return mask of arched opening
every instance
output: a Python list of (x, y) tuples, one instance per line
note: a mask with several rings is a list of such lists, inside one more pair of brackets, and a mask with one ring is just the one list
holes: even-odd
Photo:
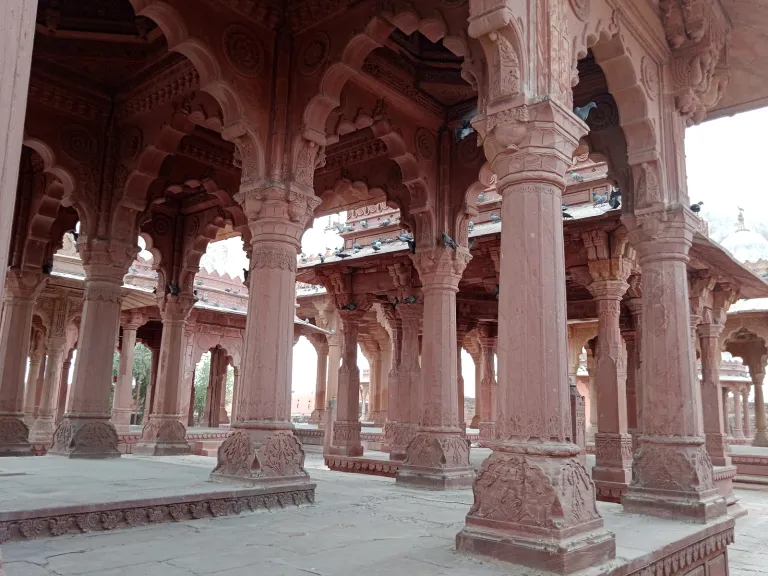
[(234, 370), (232, 364), (232, 359), (221, 346), (217, 346), (204, 353), (195, 367), (195, 371), (193, 391), (194, 396), (190, 412), (190, 426), (209, 428), (217, 428), (229, 425), (232, 408), (234, 384)]

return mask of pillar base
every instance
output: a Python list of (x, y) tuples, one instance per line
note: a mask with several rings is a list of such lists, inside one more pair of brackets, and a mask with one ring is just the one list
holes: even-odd
[(311, 490), (314, 496), (314, 485), (304, 467), (305, 455), (300, 442), (289, 429), (276, 430), (252, 429), (236, 429), (219, 447), (217, 465), (210, 475), (210, 481), (222, 483), (232, 483), (249, 486), (299, 486)]
[(113, 426), (107, 418), (89, 418), (65, 417), (55, 430), (52, 448), (48, 451), (49, 455), (61, 456), (69, 458), (81, 458), (96, 459), (117, 458), (121, 455), (118, 449), (118, 436)]
[(363, 449), (360, 438), (362, 425), (358, 422), (338, 421), (333, 422), (333, 429), (332, 444), (329, 449), (330, 453), (335, 455), (354, 456), (363, 456)]
[(311, 424), (315, 424), (322, 428), (324, 424), (325, 418), (325, 409), (314, 409), (310, 416), (308, 422)]
[(391, 422), (385, 423), (385, 438), (390, 454), (390, 460), (399, 461), (403, 461), (406, 459), (407, 447), (414, 435), (415, 431), (415, 426), (407, 423)]
[(15, 416), (6, 416), (0, 417), (0, 457), (32, 456), (33, 454), (31, 445), (29, 441), (29, 429), (20, 414)]
[(152, 414), (149, 420), (144, 426), (142, 432), (142, 437), (133, 448), (133, 454), (156, 456), (192, 454), (192, 449), (185, 439), (186, 429), (175, 414), (170, 417)]
[(496, 422), (480, 422), (478, 426), (479, 428), (479, 439), (481, 443), (488, 442), (492, 442), (496, 437)]
[(125, 435), (130, 433), (130, 419), (131, 413), (130, 409), (113, 409), (111, 421), (118, 435)]
[(633, 465), (633, 482), (621, 501), (626, 512), (704, 523), (726, 515), (726, 501), (718, 492), (714, 482), (712, 463), (704, 447), (703, 438), (643, 437)]
[(53, 437), (56, 429), (56, 425), (53, 416), (49, 417), (40, 417), (36, 420), (29, 433), (29, 442), (33, 444), (53, 445)]
[(399, 467), (396, 478), (396, 484), (404, 486), (437, 490), (448, 490), (472, 487), (476, 474), (469, 460), (469, 447), (467, 441), (457, 433), (438, 433), (420, 430), (408, 445), (404, 463)]
[(594, 489), (586, 469), (578, 461), (578, 446), (570, 444), (525, 442), (521, 443), (504, 442), (493, 445), (494, 453), (483, 462), (474, 486), (474, 503), (466, 518), (466, 526), (457, 536), (457, 550), (562, 574), (569, 574), (611, 560), (616, 556), (614, 535), (603, 528), (603, 521), (596, 509)]
[(477, 414), (475, 414), (472, 419), (469, 425), (469, 427), (473, 429), (477, 429), (478, 428), (481, 421), (481, 416)]
[(764, 430), (757, 430), (754, 437), (752, 442), (752, 446), (763, 447), (768, 447), (768, 432)]
[(705, 434), (705, 444), (706, 450), (710, 457), (713, 466), (731, 466), (731, 459), (728, 454), (726, 438), (722, 433)]
[(597, 500), (616, 503), (620, 503), (622, 496), (627, 490), (632, 477), (631, 467), (633, 459), (632, 444), (632, 439), (629, 434), (607, 433), (598, 432), (595, 436), (595, 446), (596, 462), (592, 472), (592, 478), (595, 485)]

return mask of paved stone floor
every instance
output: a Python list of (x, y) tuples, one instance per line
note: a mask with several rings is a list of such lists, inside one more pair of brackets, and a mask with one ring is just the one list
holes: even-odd
[[(24, 542), (8, 542), (3, 547), (7, 576), (93, 575), (106, 576), (166, 576), (239, 575), (278, 576), (322, 575), (485, 576), (525, 573), (507, 566), (456, 554), (453, 542), (472, 500), (472, 491), (426, 492), (398, 488), (391, 479), (325, 471), (320, 453), (307, 453), (307, 468), (318, 485), (316, 506), (143, 527), (130, 530), (67, 536)], [(26, 497), (33, 501), (41, 497), (47, 504), (57, 490), (62, 494), (79, 493), (82, 501), (103, 499), (104, 494), (122, 497), (145, 493), (121, 478), (121, 471), (139, 469), (148, 492), (156, 492), (159, 476), (164, 489), (173, 477), (194, 487), (200, 481), (210, 489), (214, 486), (205, 481), (215, 459), (196, 456), (157, 458), (151, 459), (132, 456), (109, 462), (82, 463), (82, 473), (65, 475), (54, 484), (32, 482), (34, 472), (24, 476), (0, 476), (2, 482), (27, 479)], [(750, 514), (737, 522), (737, 542), (731, 548), (731, 574), (737, 576), (768, 576), (768, 492), (739, 490), (743, 502)], [(647, 519), (631, 546), (651, 540), (670, 527), (661, 520)], [(7, 472), (18, 466), (41, 466), (47, 458), (0, 460), (0, 467)], [(601, 511), (621, 523), (620, 506), (600, 504)], [(5, 487), (0, 493), (0, 510), (20, 499), (9, 496)], [(473, 449), (473, 461), (480, 462), (484, 451)], [(619, 554), (633, 554), (633, 549), (626, 547)]]

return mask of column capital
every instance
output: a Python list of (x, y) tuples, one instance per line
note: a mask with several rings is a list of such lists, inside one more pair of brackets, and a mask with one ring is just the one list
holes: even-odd
[(78, 252), (81, 258), (86, 274), (86, 279), (122, 284), (124, 277), (139, 251), (138, 245), (115, 240), (105, 240), (99, 239), (89, 240), (81, 236), (77, 245)]
[(166, 294), (163, 298), (158, 298), (158, 306), (160, 310), (161, 317), (163, 322), (186, 322), (192, 312), (196, 298), (183, 295)]
[(458, 291), (458, 285), (462, 277), (463, 272), (471, 258), (468, 249), (461, 247), (455, 249), (447, 248), (437, 248), (420, 250), (415, 254), (411, 254), (410, 257), (417, 269), (423, 285), (422, 291), (432, 288), (440, 288)]
[(599, 301), (604, 300), (620, 302), (629, 285), (623, 279), (603, 279), (594, 281), (587, 286), (594, 299)]
[(131, 330), (135, 331), (146, 323), (148, 319), (142, 314), (138, 312), (134, 311), (129, 311), (121, 315), (121, 325), (124, 330)]
[(672, 206), (668, 208), (654, 206), (647, 208), (637, 208), (634, 213), (629, 213), (622, 216), (622, 220), (629, 232), (629, 239), (638, 254), (640, 265), (645, 261), (674, 259), (687, 262), (689, 250), (692, 244), (693, 236), (698, 227), (699, 221), (692, 211), (682, 206)]
[(719, 323), (700, 323), (696, 328), (698, 334), (700, 338), (714, 339), (713, 345), (717, 346), (719, 337), (724, 328), (724, 325)]
[(22, 299), (28, 301), (33, 301), (38, 297), (47, 283), (49, 276), (41, 272), (18, 269), (13, 268), (8, 270), (5, 277), (5, 298)]

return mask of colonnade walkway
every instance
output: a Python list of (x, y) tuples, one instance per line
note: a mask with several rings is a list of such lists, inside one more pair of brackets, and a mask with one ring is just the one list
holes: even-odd
[[(255, 512), (245, 513), (252, 500), (238, 498), (242, 488), (208, 482), (214, 458), (197, 456), (146, 457), (130, 455), (110, 461), (69, 460), (54, 458), (5, 458), (0, 465), (4, 488), (0, 495), (0, 531), (32, 501), (40, 509), (69, 506), (71, 512), (47, 519), (45, 526), (28, 521), (22, 537), (3, 544), (4, 567), (8, 576), (37, 576), (87, 574), (103, 576), (155, 576), (246, 575), (273, 576), (406, 574), (416, 576), (484, 576), (510, 574), (510, 566), (456, 553), (455, 536), (461, 530), (474, 494), (470, 491), (428, 492), (399, 487), (390, 479), (329, 471), (324, 465), (321, 452), (313, 447), (307, 449), (305, 467), (318, 486), (316, 502), (283, 508), (279, 498), (257, 504)], [(684, 542), (687, 535), (701, 530), (701, 525), (623, 513), (621, 505), (597, 502), (607, 528), (617, 534), (617, 565), (629, 564), (630, 575), (653, 561), (647, 557), (664, 542), (683, 542), (681, 551), (697, 544)], [(729, 547), (731, 576), (768, 576), (768, 547), (764, 546), (768, 525), (768, 492), (740, 489), (735, 492), (750, 513), (736, 522), (736, 543)], [(207, 494), (194, 512), (181, 514), (172, 499), (192, 493)], [(117, 516), (96, 506), (107, 501), (115, 508), (130, 502), (133, 512)], [(51, 538), (46, 531), (67, 522), (71, 536)], [(490, 451), (472, 448), (472, 464), (477, 468)], [(515, 574), (530, 575), (542, 573), (515, 566)], [(118, 530), (127, 519), (139, 525), (130, 530)], [(588, 456), (588, 468), (594, 464), (593, 456)], [(596, 568), (582, 574), (597, 574)]]

